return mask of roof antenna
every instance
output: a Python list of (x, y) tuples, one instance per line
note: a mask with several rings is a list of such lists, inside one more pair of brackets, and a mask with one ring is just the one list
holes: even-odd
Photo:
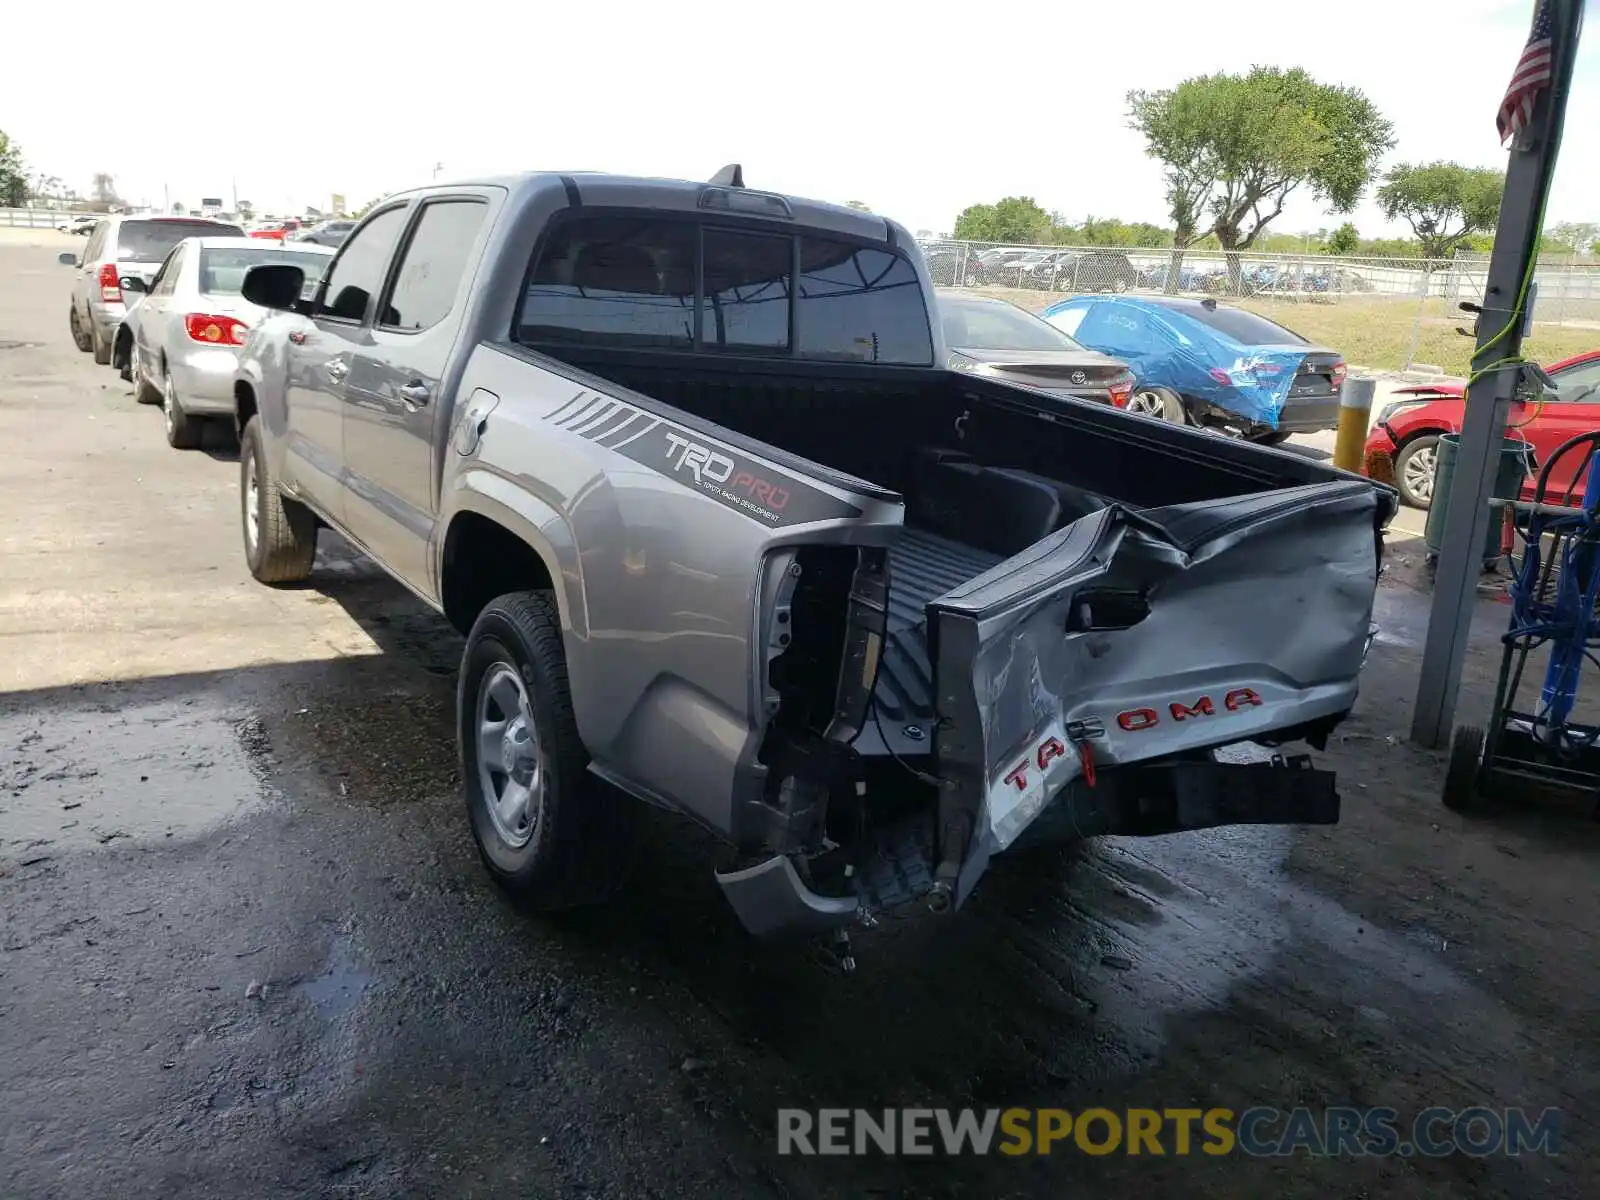
[(725, 166), (713, 176), (709, 182), (713, 186), (743, 188), (742, 167), (736, 163)]

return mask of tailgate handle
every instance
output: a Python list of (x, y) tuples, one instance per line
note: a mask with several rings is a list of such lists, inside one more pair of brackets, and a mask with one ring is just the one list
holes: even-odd
[(1074, 597), (1065, 628), (1066, 633), (1081, 633), (1125, 630), (1143, 621), (1150, 613), (1150, 606), (1145, 594), (1136, 591), (1112, 589), (1090, 589), (1079, 593)]

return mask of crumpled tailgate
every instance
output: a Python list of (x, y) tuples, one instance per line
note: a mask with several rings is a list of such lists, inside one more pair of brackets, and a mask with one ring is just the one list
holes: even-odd
[(1391, 498), (1363, 480), (1345, 479), (1234, 498), (1135, 511), (1112, 505), (1067, 527), (927, 605), (940, 715), (935, 749), (943, 782), (938, 833), (942, 852), (964, 846), (954, 897), (959, 904), (994, 853), (1007, 848), (1062, 786), (1085, 771), (1086, 754), (1094, 770), (1237, 742), (1346, 712), (1355, 701), (1378, 574), (1378, 529)]

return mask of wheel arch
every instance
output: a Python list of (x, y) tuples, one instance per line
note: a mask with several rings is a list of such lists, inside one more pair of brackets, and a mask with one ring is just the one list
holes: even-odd
[(113, 339), (113, 348), (111, 365), (116, 369), (131, 368), (132, 363), (133, 331), (124, 323), (119, 324)]
[(551, 506), (490, 471), (480, 470), (462, 474), (456, 481), (453, 509), (441, 519), (435, 565), (435, 581), (442, 610), (457, 630), (465, 634), (488, 601), (505, 592), (548, 589), (554, 594), (567, 647), (587, 636), (587, 623), (576, 547), (565, 519)]

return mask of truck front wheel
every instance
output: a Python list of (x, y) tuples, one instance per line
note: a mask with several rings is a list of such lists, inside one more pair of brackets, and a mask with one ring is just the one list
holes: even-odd
[(535, 909), (554, 910), (598, 902), (610, 896), (623, 881), (633, 860), (639, 815), (637, 802), (591, 776), (572, 708), (557, 607), (549, 591), (532, 591), (503, 595), (486, 605), (469, 632), (458, 683), (458, 733), (464, 790), (471, 831), (486, 868), (499, 884)]

